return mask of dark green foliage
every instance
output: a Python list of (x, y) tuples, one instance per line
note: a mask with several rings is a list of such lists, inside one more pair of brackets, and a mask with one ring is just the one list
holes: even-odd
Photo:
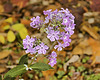
[(20, 58), (19, 65), (26, 64), (28, 64), (28, 54), (27, 54), (25, 55), (24, 55)]
[(15, 77), (7, 77), (3, 80), (15, 80)]
[[(8, 76), (9, 78), (8, 79), (11, 78), (15, 77), (19, 75), (21, 75), (21, 74), (26, 72), (26, 67), (23, 65), (17, 65), (19, 66), (15, 67), (7, 72), (4, 77), (5, 80), (7, 80), (7, 79)], [(13, 79), (9, 79), (11, 80)]]
[(38, 63), (33, 64), (29, 67), (32, 68), (34, 70), (38, 70), (43, 71), (51, 69), (53, 69), (50, 65), (43, 63), (38, 62)]
[[(26, 72), (26, 66), (25, 68), (24, 63), (21, 64), (23, 65), (19, 65), (10, 70), (5, 74), (4, 79), (5, 80), (14, 80), (15, 77), (22, 74)], [(51, 69), (53, 69), (50, 65), (43, 63), (36, 63), (31, 65), (30, 65), (29, 69), (32, 68), (34, 70), (38, 70), (43, 71)], [(20, 59), (24, 60), (22, 58), (26, 56), (24, 56)]]

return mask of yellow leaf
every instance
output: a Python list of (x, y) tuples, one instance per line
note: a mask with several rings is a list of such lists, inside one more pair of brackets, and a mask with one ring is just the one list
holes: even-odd
[(14, 33), (12, 33), (14, 32), (10, 30), (7, 35), (7, 39), (9, 42), (13, 42), (15, 39), (16, 38)]
[(12, 25), (12, 28), (17, 31), (18, 31), (25, 27), (23, 24), (19, 23), (17, 24)]
[(5, 40), (4, 36), (0, 35), (0, 41), (3, 45), (5, 42)]
[(12, 25), (12, 28), (15, 30), (19, 32), (21, 39), (25, 39), (28, 34), (28, 32), (26, 28), (23, 24), (19, 23), (17, 24)]
[(11, 17), (7, 19), (6, 18), (5, 22), (12, 23), (13, 21), (12, 17)]
[(25, 27), (21, 29), (20, 28), (19, 32), (21, 39), (25, 39), (28, 34), (27, 29)]
[(10, 28), (10, 25), (7, 25), (2, 29), (6, 30)]

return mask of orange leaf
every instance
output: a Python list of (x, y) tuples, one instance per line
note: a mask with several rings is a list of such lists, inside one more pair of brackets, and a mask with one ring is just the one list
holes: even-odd
[(22, 19), (21, 18), (21, 23), (25, 25), (30, 25), (31, 20), (30, 22), (30, 20)]
[(52, 77), (56, 71), (56, 69), (51, 69), (53, 70), (42, 71), (43, 75), (44, 77), (45, 75), (45, 80), (50, 80), (50, 77)]
[(98, 41), (92, 38), (89, 38), (88, 41), (89, 45), (92, 47), (93, 55), (91, 58), (93, 61), (91, 65), (94, 65), (96, 62), (96, 64), (100, 63), (100, 41)]

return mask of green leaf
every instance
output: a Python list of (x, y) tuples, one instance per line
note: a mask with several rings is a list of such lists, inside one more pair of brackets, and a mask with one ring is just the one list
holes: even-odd
[(15, 77), (7, 77), (3, 80), (15, 80)]
[(23, 73), (27, 72), (26, 71), (26, 67), (23, 65), (19, 65), (10, 70), (4, 75), (4, 79), (6, 79), (8, 77), (12, 78), (22, 74)]
[(27, 54), (25, 55), (24, 55), (20, 58), (19, 65), (26, 64), (28, 64), (28, 54)]
[(64, 76), (63, 75), (66, 73), (63, 71), (59, 71), (57, 72), (58, 76), (56, 77), (60, 78)]
[(38, 70), (43, 71), (51, 69), (53, 69), (50, 65), (43, 63), (38, 62), (38, 63), (33, 64), (29, 67), (32, 68), (34, 70)]

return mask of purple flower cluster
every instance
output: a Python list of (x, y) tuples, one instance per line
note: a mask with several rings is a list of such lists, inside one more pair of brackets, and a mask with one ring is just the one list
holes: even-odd
[(46, 50), (50, 49), (49, 48), (46, 44), (45, 46), (44, 43), (42, 43), (36, 46), (36, 50), (38, 50), (38, 54), (43, 54), (41, 53), (46, 54)]
[[(54, 49), (58, 49), (56, 50), (60, 51), (64, 48), (70, 45), (71, 40), (70, 38), (71, 36), (74, 32), (75, 27), (74, 20), (75, 17), (72, 15), (68, 9), (65, 9), (61, 8), (61, 10), (57, 11), (59, 10), (52, 11), (51, 9), (46, 11), (43, 11), (44, 15), (46, 15), (44, 23), (41, 19), (40, 21), (40, 17), (38, 15), (35, 19), (35, 17), (31, 18), (32, 23), (31, 21), (30, 25), (31, 27), (39, 29), (43, 27), (43, 28), (47, 35), (47, 38), (52, 42), (56, 41), (57, 43), (54, 47)], [(38, 39), (34, 38), (30, 38), (27, 34), (26, 39), (23, 40), (23, 45), (24, 47), (22, 48), (26, 49), (26, 53), (37, 54), (35, 53), (40, 54), (46, 54), (46, 51), (50, 48)], [(52, 66), (52, 67), (57, 63), (56, 59), (57, 55), (56, 52), (53, 51), (51, 54), (50, 56), (49, 54), (49, 58), (48, 58), (50, 62), (48, 64)]]
[(70, 36), (71, 38), (71, 36), (74, 32), (75, 25), (74, 22), (74, 16), (67, 10), (69, 9), (64, 10), (62, 7), (60, 11), (54, 10), (56, 11), (51, 12), (51, 10), (44, 11), (44, 15), (47, 15), (45, 19), (45, 24), (48, 23), (49, 23), (49, 25), (47, 29), (46, 27), (47, 38), (50, 39), (51, 42), (56, 41), (58, 42), (58, 45), (55, 45), (55, 47), (53, 47), (59, 51), (63, 50), (61, 49), (67, 47), (71, 41)]
[(48, 64), (52, 66), (52, 67), (57, 63), (56, 59), (57, 55), (56, 52), (53, 51), (51, 54), (50, 56), (49, 54), (49, 58), (48, 58), (50, 62)]
[(42, 19), (41, 21), (39, 16), (38, 15), (35, 19), (35, 17), (31, 18), (32, 23), (31, 21), (30, 25), (31, 27), (39, 29), (42, 27), (43, 23)]
[(27, 35), (25, 39), (23, 39), (23, 48), (26, 49), (26, 53), (36, 54), (34, 53), (42, 54), (46, 54), (46, 51), (50, 48), (42, 42), (42, 44), (38, 39), (34, 38), (31, 38)]

